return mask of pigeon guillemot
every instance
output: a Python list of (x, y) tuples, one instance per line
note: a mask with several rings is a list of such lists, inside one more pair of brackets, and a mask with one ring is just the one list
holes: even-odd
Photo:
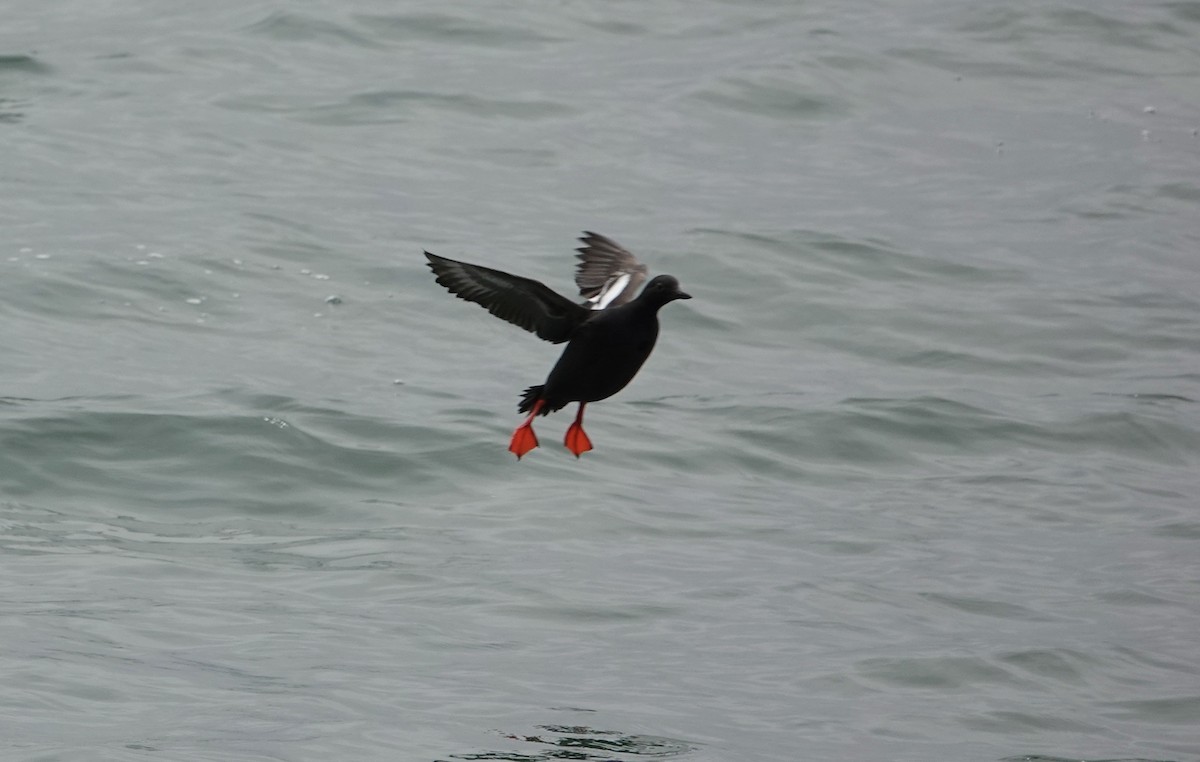
[(564, 444), (577, 457), (593, 448), (581, 424), (585, 405), (614, 395), (632, 380), (653, 349), (658, 333), (657, 310), (673, 300), (691, 298), (671, 275), (660, 275), (650, 280), (636, 299), (632, 292), (647, 278), (647, 270), (630, 252), (604, 236), (586, 231), (581, 238), (575, 282), (586, 301), (579, 305), (539, 282), (486, 267), (456, 261), (425, 252), (438, 283), (460, 298), (480, 304), (491, 313), (553, 343), (569, 342), (544, 384), (526, 388), (517, 410), (530, 415), (515, 429), (508, 449), (519, 458), (539, 445), (531, 424), (535, 417), (559, 410), (571, 402), (580, 402), (577, 416), (566, 432)]

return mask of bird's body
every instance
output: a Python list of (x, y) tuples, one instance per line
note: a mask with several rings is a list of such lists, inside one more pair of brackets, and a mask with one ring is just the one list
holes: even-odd
[(587, 302), (578, 305), (534, 280), (425, 253), (438, 282), (459, 297), (480, 304), (492, 313), (554, 343), (569, 342), (544, 384), (527, 388), (518, 409), (530, 415), (514, 433), (510, 448), (519, 458), (538, 444), (531, 425), (534, 417), (559, 410), (571, 402), (580, 402), (580, 409), (566, 436), (565, 444), (577, 456), (593, 448), (581, 426), (584, 405), (605, 399), (619, 392), (633, 379), (652, 351), (658, 335), (657, 311), (672, 300), (690, 298), (671, 275), (652, 278), (637, 298), (632, 298), (632, 290), (646, 279), (646, 268), (624, 249), (603, 236), (585, 232), (575, 280)]

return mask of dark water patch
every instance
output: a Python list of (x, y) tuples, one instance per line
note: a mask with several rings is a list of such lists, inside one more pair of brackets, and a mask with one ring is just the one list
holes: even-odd
[(635, 622), (658, 621), (669, 619), (680, 611), (673, 607), (642, 603), (638, 604), (628, 603), (599, 604), (580, 601), (548, 601), (543, 604), (505, 604), (495, 607), (498, 614), (512, 617), (517, 620), (531, 623), (536, 622), (544, 625), (581, 623), (599, 627), (615, 624), (629, 624)]
[(534, 120), (564, 116), (572, 113), (572, 109), (557, 102), (542, 100), (522, 100), (487, 98), (463, 93), (449, 94), (422, 91), (400, 90), (353, 94), (344, 102), (314, 109), (308, 113), (307, 119), (316, 123), (343, 124), (371, 123), (381, 114), (402, 112), (418, 109), (448, 112), (483, 118), (502, 117), (521, 120)]
[(1155, 670), (1160, 670), (1166, 675), (1195, 675), (1200, 676), (1200, 665), (1192, 662), (1171, 658), (1167, 653), (1158, 653), (1139, 648), (1133, 648), (1122, 645), (1114, 648), (1113, 653), (1117, 658), (1111, 662), (1113, 667), (1131, 666), (1136, 668), (1135, 674), (1140, 674), (1148, 668)]
[(264, 18), (245, 27), (245, 31), (255, 35), (260, 35), (276, 40), (294, 42), (331, 42), (341, 44), (348, 43), (366, 48), (375, 47), (375, 42), (366, 35), (348, 25), (292, 11), (275, 11)]
[(652, 33), (651, 27), (626, 19), (613, 19), (589, 18), (583, 19), (579, 22), (590, 28), (609, 34), (633, 37), (641, 37)]
[[(0, 504), (0, 547), (6, 553), (29, 556), (46, 555), (119, 555), (125, 558), (166, 562), (176, 569), (213, 567), (229, 563), (258, 569), (357, 570), (394, 570), (410, 583), (429, 584), (434, 578), (417, 570), (400, 549), (414, 538), (410, 529), (389, 527), (314, 534), (292, 524), (262, 517), (218, 517), (179, 513), (176, 521), (139, 519), (128, 515), (108, 515), (94, 520), (30, 503)], [(396, 523), (411, 521), (414, 512), (411, 508)]]
[[(1039, 420), (1017, 418), (947, 398), (925, 397), (902, 399), (849, 398), (834, 409), (804, 412), (796, 410), (780, 411), (780, 420), (791, 420), (790, 430), (806, 432), (831, 457), (853, 461), (911, 463), (913, 458), (936, 454), (953, 456), (988, 453), (1030, 447), (1046, 452), (1105, 452), (1159, 465), (1192, 463), (1200, 449), (1200, 433), (1186, 422), (1160, 415), (1156, 410), (1139, 411), (1089, 412), (1062, 418)], [(816, 456), (809, 444), (796, 443), (799, 456)], [(741, 412), (766, 429), (769, 423), (751, 411)]]
[(254, 250), (269, 254), (288, 253), (296, 250), (326, 253), (328, 250), (321, 246), (308, 241), (280, 240), (288, 238), (278, 233), (285, 231), (289, 233), (301, 234), (306, 237), (315, 236), (317, 230), (312, 220), (271, 212), (248, 210), (243, 213), (245, 218), (263, 223), (273, 229), (268, 233), (259, 233), (262, 242), (255, 245)]
[(1039, 732), (1081, 734), (1092, 736), (1104, 735), (1105, 729), (1101, 724), (1085, 722), (1071, 717), (1057, 715), (1049, 711), (1042, 713), (1002, 710), (985, 712), (958, 720), (965, 727), (981, 731), (997, 733), (1007, 738), (1016, 733), (1035, 733)]
[(887, 57), (907, 61), (964, 77), (975, 79), (990, 79), (1010, 82), (1024, 80), (1031, 81), (1050, 81), (1065, 78), (1065, 74), (1045, 65), (1041, 62), (1025, 62), (1017, 63), (1001, 60), (979, 60), (981, 52), (975, 49), (970, 53), (941, 48), (919, 47), (896, 47), (885, 51)]
[[(1153, 533), (1159, 536), (1173, 539), (1188, 540), (1200, 540), (1200, 522), (1172, 522), (1155, 528)], [(1187, 496), (1194, 497), (1194, 494)]]
[(99, 64), (104, 70), (119, 74), (129, 74), (158, 76), (170, 76), (174, 74), (174, 69), (149, 59), (138, 53), (123, 51), (103, 55), (98, 57)]
[(964, 34), (973, 44), (947, 44), (934, 48), (903, 47), (888, 52), (901, 58), (976, 79), (1003, 80), (1028, 80), (1067, 79), (1087, 81), (1103, 75), (1127, 77), (1163, 73), (1153, 70), (1149, 54), (1166, 52), (1188, 33), (1171, 15), (1159, 13), (1153, 6), (1147, 13), (1114, 14), (1091, 8), (1017, 8), (988, 6), (973, 10), (953, 25), (953, 35)]
[(777, 119), (794, 120), (809, 120), (829, 118), (844, 113), (845, 107), (837, 98), (827, 95), (804, 91), (794, 83), (768, 80), (754, 81), (743, 79), (725, 79), (716, 88), (708, 88), (692, 93), (691, 98), (741, 114), (753, 114)]
[[(673, 444), (644, 456), (657, 464), (682, 468), (705, 451), (705, 440), (725, 451), (720, 459), (752, 473), (806, 477), (831, 467), (890, 469), (944, 467), (957, 461), (965, 465), (1006, 452), (1024, 462), (1035, 452), (1119, 455), (1159, 466), (1190, 461), (1200, 445), (1200, 436), (1184, 422), (1160, 415), (1153, 407), (1146, 411), (1088, 412), (1059, 418), (1050, 408), (1047, 416), (1017, 416), (942, 397), (848, 398), (833, 406), (815, 401), (808, 405), (680, 403), (669, 406), (642, 401), (633, 404), (661, 417), (670, 409), (695, 409), (697, 420), (726, 422), (705, 438), (686, 426), (672, 431)], [(1050, 484), (1029, 473), (1023, 476), (1033, 481), (1022, 483), (1022, 474), (975, 475), (976, 488), (993, 489), (1049, 488)]]
[(1172, 409), (1177, 408), (1177, 403), (1193, 404), (1198, 400), (1188, 397), (1179, 395), (1162, 393), (1096, 393), (1101, 396), (1121, 397), (1139, 403), (1151, 406)]
[(1167, 698), (1105, 702), (1104, 714), (1116, 720), (1146, 722), (1157, 724), (1182, 725), (1193, 728), (1200, 727), (1200, 695), (1187, 695)]
[(1030, 677), (1037, 680), (1050, 680), (1068, 685), (1087, 685), (1089, 673), (1102, 665), (1098, 660), (1076, 650), (1059, 648), (1057, 649), (1031, 649), (1007, 653), (1000, 657), (1005, 664), (1025, 672)]
[(20, 73), (44, 75), (53, 73), (54, 69), (40, 59), (31, 55), (15, 54), (17, 55), (0, 55), (0, 78), (9, 73)]
[(1141, 460), (1149, 460), (1157, 464), (1171, 463), (1182, 464), (1195, 463), (1196, 453), (1200, 452), (1200, 432), (1186, 422), (1134, 412), (1088, 414), (1059, 424), (1047, 433), (1047, 439), (1082, 449), (1096, 448)]
[(902, 250), (885, 240), (848, 238), (821, 231), (801, 229), (780, 231), (769, 234), (702, 228), (692, 232), (736, 240), (740, 246), (749, 245), (773, 255), (771, 260), (751, 269), (738, 262), (743, 277), (758, 275), (778, 282), (784, 276), (802, 282), (860, 289), (885, 290), (894, 295), (896, 282), (914, 285), (925, 283), (930, 288), (942, 288), (953, 282), (977, 286), (989, 286), (1022, 283), (1026, 278), (1020, 270), (1000, 261), (984, 266)]
[(559, 155), (557, 151), (547, 149), (525, 148), (496, 148), (490, 147), (481, 150), (477, 148), (447, 149), (447, 155), (464, 157), (478, 161), (484, 161), (495, 166), (522, 170), (534, 168), (550, 169), (559, 165)]
[(667, 759), (687, 754), (698, 749), (700, 744), (670, 738), (597, 729), (586, 725), (547, 724), (538, 726), (530, 733), (496, 731), (512, 743), (513, 749), (450, 754), (447, 758), (435, 762), (448, 762), (452, 760), (495, 760), (513, 762), (551, 762), (555, 760), (579, 760), (601, 762), (631, 762), (636, 759)]
[[(378, 494), (386, 494), (399, 478), (411, 489), (438, 481), (441, 468), (462, 458), (473, 458), (460, 450), (480, 447), (473, 436), (446, 436), (444, 427), (389, 424), (353, 416), (296, 408), (285, 411), (265, 409), (219, 410), (223, 405), (201, 412), (156, 413), (131, 411), (65, 410), (41, 403), (22, 415), (11, 410), (0, 422), (0, 433), (6, 445), (0, 453), (0, 486), (11, 496), (55, 495), (62, 503), (121, 506), (124, 511), (181, 508), (258, 513), (310, 513), (325, 510), (335, 495), (360, 494), (374, 484)], [(325, 492), (308, 491), (304, 485), (314, 479), (324, 485)]]
[(1196, 204), (1200, 202), (1200, 186), (1194, 183), (1175, 182), (1161, 184), (1153, 190), (1157, 197), (1181, 201), (1187, 203), (1190, 208), (1194, 208)]
[[(1097, 187), (1079, 193), (1060, 208), (1064, 213), (1089, 219), (1143, 219), (1148, 216), (1168, 216), (1174, 211), (1186, 211), (1194, 209), (1200, 198), (1200, 186), (1183, 180), (1155, 185), (1135, 185), (1127, 183), (1117, 183), (1104, 187)], [(1171, 207), (1176, 201), (1183, 206)]]
[(1036, 755), (1023, 755), (1003, 758), (1000, 762), (1175, 762), (1177, 761), (1166, 759), (1132, 758), (1100, 758), (1090, 757), (1086, 758), (1078, 757), (1067, 757)]
[(1097, 594), (1096, 598), (1112, 605), (1125, 606), (1154, 607), (1174, 605), (1174, 602), (1162, 597), (1138, 590), (1112, 590)]
[(903, 251), (883, 241), (853, 240), (821, 234), (804, 233), (806, 244), (816, 253), (814, 259), (834, 267), (843, 272), (855, 275), (868, 282), (894, 285), (897, 281), (912, 283), (936, 283), (940, 288), (956, 281), (977, 286), (1020, 283), (1026, 278), (1016, 269), (998, 262), (986, 267), (940, 257)]
[(0, 98), (0, 124), (14, 124), (23, 120), (25, 116), (24, 108), (28, 105), (27, 103), (7, 98)]
[[(975, 10), (970, 18), (956, 25), (955, 29), (969, 34), (975, 39), (993, 43), (1008, 45), (1025, 42), (1034, 42), (1050, 37), (1061, 40), (1072, 39), (1093, 42), (1103, 49), (1122, 47), (1155, 51), (1164, 49), (1160, 40), (1184, 34), (1183, 30), (1171, 22), (1169, 14), (1155, 19), (1156, 12), (1120, 17), (1090, 8), (1041, 8), (1029, 6), (1024, 8), (1008, 7), (982, 7)], [(1173, 5), (1168, 4), (1161, 7), (1172, 9)]]
[(830, 70), (845, 72), (882, 72), (887, 70), (887, 63), (877, 57), (864, 54), (855, 55), (848, 53), (839, 53), (837, 54), (826, 54), (818, 55), (815, 60)]
[(855, 671), (862, 678), (868, 681), (912, 689), (947, 691), (962, 691), (981, 684), (996, 683), (1021, 683), (1021, 679), (1016, 678), (1008, 671), (978, 658), (949, 656), (936, 658), (871, 658), (858, 662)]
[[(807, 477), (834, 467), (898, 470), (932, 464), (931, 459), (966, 458), (993, 453), (1041, 439), (1048, 448), (1062, 445), (1045, 427), (946, 398), (926, 397), (903, 399), (848, 398), (834, 405), (713, 404), (674, 406), (694, 408), (703, 421), (723, 421), (715, 439), (702, 437), (699, 442), (710, 441), (725, 453), (719, 460), (752, 473), (782, 477)], [(692, 432), (686, 429), (672, 433), (678, 441), (661, 452), (646, 455), (654, 462), (682, 467), (706, 450), (703, 445), (693, 446)], [(664, 416), (663, 406), (640, 401), (636, 405)]]
[(1200, 2), (1188, 1), (1172, 2), (1163, 3), (1161, 6), (1169, 11), (1176, 19), (1191, 23), (1200, 24)]
[(1028, 30), (1028, 26), (1025, 22), (1030, 16), (1019, 8), (1007, 6), (989, 6), (974, 8), (968, 19), (956, 23), (956, 29), (979, 39), (995, 42), (1011, 42), (1023, 39)]
[(910, 451), (915, 443), (938, 450), (945, 449), (956, 452), (970, 451), (982, 446), (990, 448), (989, 442), (999, 439), (1005, 439), (1031, 427), (986, 410), (951, 399), (936, 397), (922, 397), (909, 399), (863, 398), (848, 398), (841, 403), (845, 418), (844, 423), (872, 432), (877, 436), (889, 435), (903, 442), (899, 451)]
[(977, 597), (956, 596), (931, 593), (923, 593), (922, 597), (930, 601), (953, 609), (960, 612), (981, 616), (1026, 621), (1052, 621), (1052, 618), (1024, 606), (1007, 602)]
[(1127, 47), (1152, 51), (1163, 50), (1164, 35), (1177, 36), (1185, 33), (1172, 24), (1161, 21), (1135, 21), (1129, 17), (1121, 18), (1092, 9), (1072, 8), (1046, 9), (1045, 14), (1049, 23), (1039, 24), (1040, 28), (1051, 30), (1056, 35), (1073, 33), (1086, 40), (1094, 42), (1102, 49), (1111, 49), (1115, 47)]
[(265, 278), (265, 273), (250, 271), (227, 261), (184, 261), (155, 252), (144, 252), (123, 257), (95, 255), (39, 261), (37, 270), (24, 270), (23, 287), (13, 291), (0, 310), (23, 320), (46, 320), (57, 322), (68, 314), (74, 319), (95, 325), (97, 321), (109, 321), (114, 325), (127, 321), (149, 324), (174, 324), (182, 328), (195, 327), (197, 319), (209, 315), (236, 315), (244, 309), (236, 292), (225, 286), (218, 286), (212, 271), (221, 270), (243, 276)]
[(501, 23), (496, 19), (465, 15), (453, 15), (445, 13), (400, 13), (396, 14), (358, 14), (353, 17), (357, 23), (368, 29), (375, 38), (391, 42), (421, 40), (458, 47), (503, 48), (535, 48), (564, 40), (536, 32), (528, 26)]
[[(21, 78), (27, 74), (39, 77), (55, 73), (54, 68), (33, 55), (18, 55), (0, 55), (0, 82), (7, 90), (10, 83), (19, 83)], [(16, 125), (24, 121), (32, 102), (28, 96), (25, 92), (6, 92), (5, 96), (0, 98), (0, 125)], [(15, 94), (19, 97), (7, 97)]]
[[(1064, 370), (1061, 363), (1031, 355), (1015, 355), (1010, 352), (1000, 354), (977, 347), (970, 350), (940, 349), (926, 349), (892, 355), (889, 359), (897, 364), (934, 370), (954, 370), (963, 373), (1054, 377), (1062, 374)], [(860, 340), (844, 343), (843, 347), (870, 357), (888, 356), (888, 345), (895, 348), (899, 341), (869, 342)], [(817, 339), (830, 346), (838, 346), (836, 341)]]
[(308, 98), (287, 99), (275, 96), (250, 95), (218, 99), (217, 106), (237, 111), (289, 114), (302, 122), (332, 126), (348, 126), (408, 122), (433, 113), (449, 113), (483, 119), (503, 118), (526, 121), (560, 118), (574, 113), (572, 108), (558, 102), (536, 99), (501, 99), (461, 93), (452, 94), (415, 90), (393, 90), (356, 93), (332, 102), (314, 103)]
[[(686, 428), (673, 430), (672, 439), (656, 450), (644, 452), (639, 456), (663, 468), (681, 470), (692, 469), (697, 461), (711, 461), (710, 473), (743, 472), (774, 478), (801, 478), (814, 469), (825, 469), (832, 465), (898, 467), (911, 461), (911, 452), (881, 438), (870, 420), (840, 410), (800, 408), (761, 404), (705, 405), (697, 408), (695, 420), (718, 422), (717, 429), (705, 424), (706, 434)], [(666, 415), (664, 405), (636, 401), (636, 406), (659, 417)]]

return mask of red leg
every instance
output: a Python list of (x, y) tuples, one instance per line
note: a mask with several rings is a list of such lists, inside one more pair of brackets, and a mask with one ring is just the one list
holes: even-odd
[(584, 453), (593, 449), (592, 444), (590, 440), (584, 431), (582, 425), (583, 414), (586, 403), (581, 402), (577, 415), (574, 421), (567, 430), (564, 442), (565, 446), (578, 458)]
[(532, 427), (532, 422), (544, 404), (544, 400), (537, 400), (526, 420), (514, 430), (508, 450), (517, 456), (518, 460), (524, 455), (539, 445), (536, 435)]

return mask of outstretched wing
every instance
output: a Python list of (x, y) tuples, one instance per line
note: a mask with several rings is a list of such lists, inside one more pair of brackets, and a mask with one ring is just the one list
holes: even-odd
[(575, 278), (581, 296), (585, 297), (591, 310), (599, 310), (625, 303), (633, 299), (639, 286), (647, 279), (648, 270), (631, 253), (607, 237), (586, 230), (579, 240), (585, 245), (577, 249), (579, 262)]
[(545, 340), (559, 344), (569, 339), (574, 331), (589, 315), (589, 310), (558, 294), (540, 282), (489, 268), (440, 257), (425, 251), (429, 266), (436, 276), (436, 282), (460, 298), (481, 305), (492, 314), (533, 333)]

